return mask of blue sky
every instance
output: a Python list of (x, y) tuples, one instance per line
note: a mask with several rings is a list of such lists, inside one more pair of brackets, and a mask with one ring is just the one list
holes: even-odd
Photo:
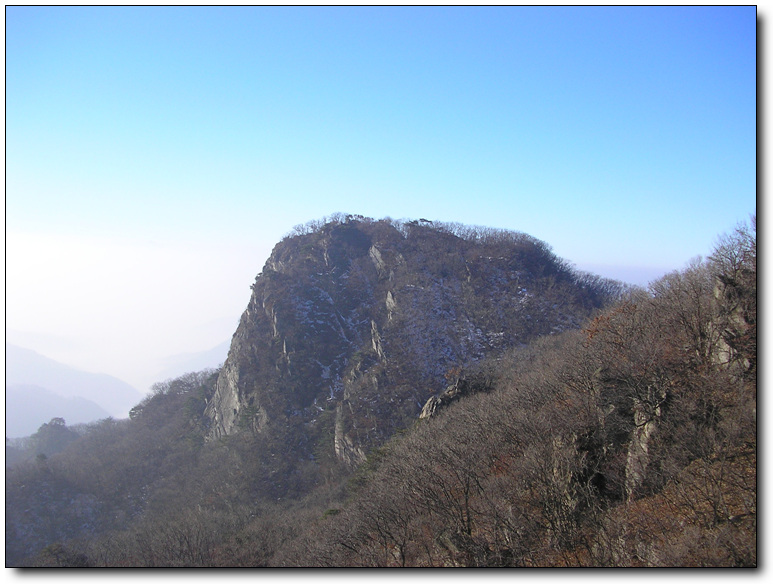
[(64, 8), (6, 7), (6, 283), (8, 339), (79, 367), (111, 373), (141, 386), (153, 375), (148, 364), (168, 354), (206, 349), (229, 337), (249, 297), (249, 287), (274, 244), (295, 225), (340, 211), (375, 217), (438, 219), (524, 231), (549, 243), (557, 254), (583, 268), (641, 284), (710, 251), (715, 238), (756, 212), (756, 8), (573, 8)]

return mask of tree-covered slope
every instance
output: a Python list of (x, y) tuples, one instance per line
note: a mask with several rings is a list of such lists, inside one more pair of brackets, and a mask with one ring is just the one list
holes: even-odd
[(708, 262), (696, 261), (683, 271), (669, 274), (595, 317), (581, 330), (543, 338), (524, 349), (517, 349), (481, 374), (494, 375), (494, 390), (461, 399), (388, 444), (364, 471), (358, 492), (336, 513), (323, 518), (301, 539), (285, 547), (275, 560), (279, 565), (360, 566), (756, 566), (757, 503), (756, 460), (756, 244), (754, 232), (744, 227), (722, 240)]
[[(300, 229), (278, 246), (255, 285), (255, 292), (231, 347), (230, 369), (191, 374), (159, 384), (125, 421), (95, 423), (58, 453), (14, 466), (6, 473), (6, 554), (8, 565), (160, 566), (756, 566), (756, 233), (746, 226), (721, 239), (710, 257), (652, 283), (648, 290), (630, 290), (599, 312), (590, 309), (621, 290), (612, 283), (578, 274), (553, 257), (554, 274), (536, 274), (528, 257), (552, 257), (544, 245), (523, 236), (468, 228), (343, 218)], [(541, 293), (530, 301), (535, 311), (509, 321), (544, 327), (528, 342), (501, 341), (501, 318), (485, 316), (497, 309), (507, 317), (521, 288)], [(231, 430), (217, 433), (212, 416), (223, 382), (251, 380), (235, 394), (240, 405)], [(460, 322), (474, 323), (483, 352), (453, 353), (463, 336), (451, 331), (434, 347), (431, 332)], [(410, 394), (419, 385), (436, 393), (451, 386), (419, 420), (421, 400)], [(411, 342), (425, 355), (442, 354), (429, 364), (409, 360)], [(452, 304), (451, 316), (432, 309), (468, 293), (473, 299)], [(497, 268), (512, 255), (520, 275)], [(333, 276), (322, 271), (326, 259), (338, 267)], [(307, 389), (297, 378), (303, 373), (313, 385)], [(441, 255), (454, 241), (459, 253)], [(351, 345), (360, 349), (335, 361)], [(401, 268), (397, 253), (415, 269)], [(439, 280), (454, 292), (438, 291)], [(420, 317), (432, 323), (405, 324)]]

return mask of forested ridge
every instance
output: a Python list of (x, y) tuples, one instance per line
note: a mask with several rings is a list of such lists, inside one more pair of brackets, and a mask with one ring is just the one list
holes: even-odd
[[(393, 224), (341, 217), (300, 227), (274, 253), (258, 289), (310, 275), (343, 315), (331, 283), (321, 275), (326, 261), (331, 275), (380, 299), (378, 305), (352, 304), (349, 313), (366, 315), (342, 336), (353, 340), (362, 326), (362, 342), (341, 365), (341, 385), (351, 384), (346, 399), (332, 392), (328, 403), (309, 390), (284, 401), (269, 391), (251, 403), (247, 393), (229, 432), (213, 432), (212, 404), (226, 377), (221, 370), (197, 372), (157, 384), (126, 420), (107, 420), (74, 429), (54, 419), (16, 449), (16, 464), (6, 469), (6, 563), (10, 566), (503, 566), (756, 566), (756, 493), (757, 281), (755, 220), (720, 238), (708, 257), (651, 283), (646, 290), (628, 288), (574, 271), (528, 237), (455, 225)], [(476, 340), (465, 354), (455, 336), (421, 351), (445, 351), (441, 386), (432, 386), (438, 406), (420, 418), (414, 397), (433, 397), (411, 383), (432, 383), (435, 368), (401, 367), (399, 342), (426, 343), (414, 315), (427, 306), (438, 310), (427, 318), (471, 323), (459, 338)], [(301, 356), (303, 328), (282, 330), (282, 315), (311, 305), (304, 299), (294, 305), (275, 305), (279, 321), (266, 320), (267, 343), (276, 353), (270, 380), (279, 389), (290, 386), (282, 367)], [(475, 285), (497, 281), (511, 305), (474, 298)], [(486, 310), (529, 305), (506, 330), (494, 329), (502, 316), (487, 317)], [(438, 293), (440, 281), (472, 297), (462, 310)], [(336, 444), (345, 438), (362, 448), (364, 460), (343, 456)], [(394, 420), (367, 433), (375, 410)], [(420, 284), (402, 266), (419, 261)], [(244, 325), (240, 343), (247, 344), (256, 329)], [(401, 321), (400, 308), (411, 306), (411, 320)], [(464, 254), (439, 253), (463, 245)], [(406, 381), (393, 392), (387, 382)], [(502, 278), (515, 266), (518, 278)], [(523, 256), (509, 264), (514, 248)]]

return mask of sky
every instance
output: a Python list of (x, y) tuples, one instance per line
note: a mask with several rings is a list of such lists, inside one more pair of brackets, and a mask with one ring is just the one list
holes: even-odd
[(757, 166), (757, 12), (752, 7), (352, 8), (218, 7), (5, 7), (6, 340), (84, 370), (114, 375), (146, 391), (166, 356), (209, 349), (230, 338), (249, 299), (251, 285), (274, 245), (296, 225), (341, 211), (376, 218), (432, 219), (522, 231), (549, 243), (556, 254), (582, 269), (641, 285), (682, 266), (697, 255), (708, 255), (717, 237), (756, 213)]

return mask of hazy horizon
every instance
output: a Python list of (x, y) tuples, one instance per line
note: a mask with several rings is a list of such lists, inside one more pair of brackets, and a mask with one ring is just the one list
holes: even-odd
[(522, 231), (550, 244), (556, 254), (584, 270), (642, 285), (711, 251), (715, 239), (756, 213), (757, 116), (757, 13), (755, 7), (404, 7), (400, 8), (166, 7), (15, 7), (6, 7), (6, 340), (81, 370), (112, 375), (145, 391), (171, 355), (205, 351), (230, 338), (250, 297), (250, 286), (276, 243), (296, 225), (341, 211), (376, 218), (432, 219)]

